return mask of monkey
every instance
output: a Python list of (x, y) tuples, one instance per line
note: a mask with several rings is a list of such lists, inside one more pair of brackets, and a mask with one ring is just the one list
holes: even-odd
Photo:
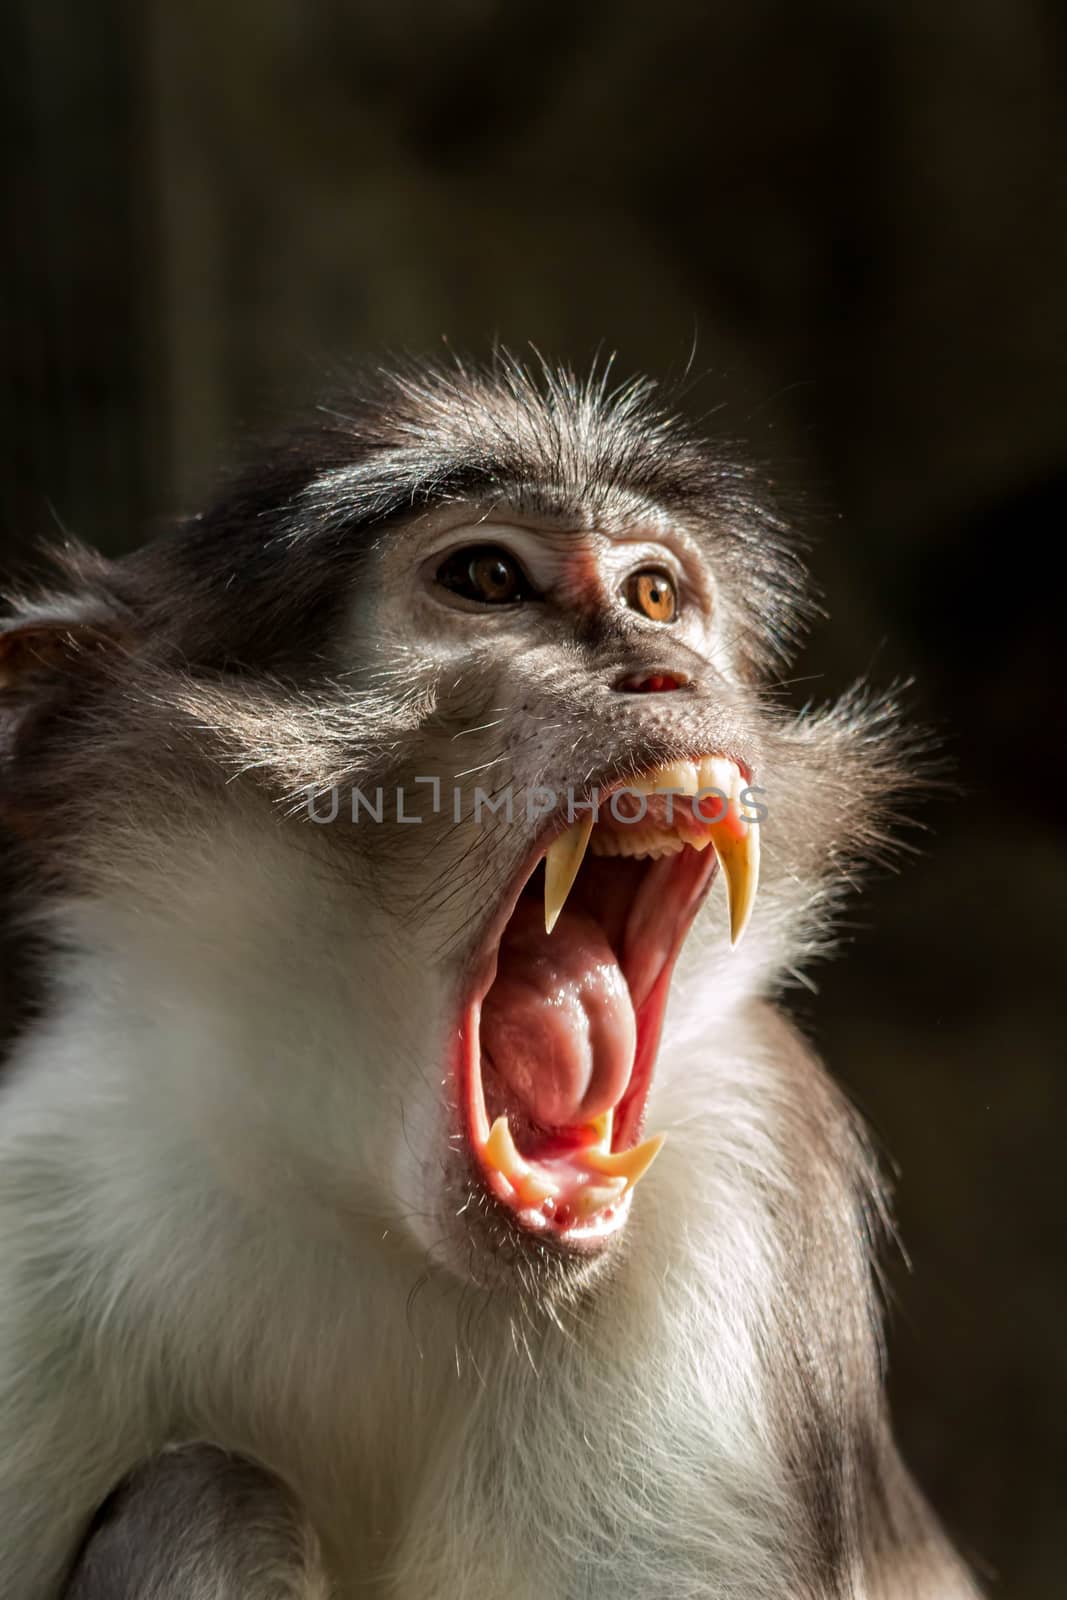
[(838, 910), (868, 863), (892, 851), (897, 813), (922, 781), (922, 745), (896, 695), (859, 686), (827, 706), (787, 707), (780, 674), (813, 612), (800, 544), (764, 473), (739, 446), (702, 435), (664, 387), (497, 355), (486, 362), (401, 363), (364, 374), (235, 477), (206, 510), (113, 561), (68, 540), (52, 553), (48, 581), (10, 596), (0, 628), (0, 779), (9, 944), (24, 957), (0, 1078), (0, 1593), (12, 1600), (474, 1600), (767, 1600), (965, 1600), (978, 1590), (900, 1459), (888, 1417), (878, 1263), (892, 1225), (867, 1131), (781, 1003), (793, 975), (833, 945)]

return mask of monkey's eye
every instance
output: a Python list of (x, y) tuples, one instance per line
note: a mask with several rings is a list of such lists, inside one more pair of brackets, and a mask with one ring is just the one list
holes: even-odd
[(659, 623), (671, 623), (675, 618), (678, 600), (677, 589), (673, 578), (663, 569), (647, 568), (632, 574), (626, 581), (623, 592), (627, 605), (650, 620)]
[(495, 546), (478, 546), (461, 549), (448, 556), (437, 570), (436, 581), (446, 589), (466, 599), (485, 605), (510, 605), (532, 597), (533, 591), (521, 567), (506, 550)]

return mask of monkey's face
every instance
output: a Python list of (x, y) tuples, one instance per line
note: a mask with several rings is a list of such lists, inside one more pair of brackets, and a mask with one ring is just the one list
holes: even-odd
[[(891, 725), (854, 698), (832, 714), (786, 717), (758, 687), (796, 616), (798, 570), (745, 473), (659, 414), (641, 390), (610, 395), (549, 375), (542, 390), (508, 367), (397, 380), (316, 441), (270, 463), (207, 517), (123, 562), (79, 567), (71, 594), (27, 603), (0, 637), (0, 800), (33, 859), (64, 948), (84, 951), (100, 1001), (132, 1013), (105, 1026), (137, 1047), (131, 1074), (151, 1116), (208, 1152), (216, 1170), (264, 1203), (312, 1198), (344, 1232), (363, 1220), (465, 1274), (488, 1260), (584, 1264), (621, 1233), (655, 1154), (660, 1091), (692, 1067), (658, 1051), (666, 1010), (686, 982), (710, 1050), (731, 1009), (805, 954), (850, 847), (876, 837), (873, 810), (899, 778)], [(754, 907), (763, 817), (749, 786), (767, 789), (771, 812), (760, 904)], [(751, 918), (743, 953), (730, 946)]]
[[(718, 875), (727, 880), (718, 938), (740, 938), (755, 899), (759, 860), (758, 814), (749, 791), (757, 764), (755, 718), (729, 649), (729, 605), (700, 535), (657, 507), (633, 506), (563, 519), (510, 515), (499, 503), (487, 514), (456, 506), (393, 530), (355, 605), (347, 635), (365, 673), (390, 660), (405, 660), (424, 697), (418, 730), (394, 765), (390, 802), (420, 821), (396, 828), (378, 865), (392, 904), (406, 907), (412, 973), (443, 972), (438, 1033), (417, 1048), (437, 1055), (444, 1094), (436, 1106), (406, 1109), (407, 1150), (421, 1174), (442, 1172), (420, 1144), (434, 1139), (450, 1153), (431, 1217), (439, 1236), (443, 1211), (492, 1239), (523, 1236), (588, 1259), (622, 1230), (636, 1185), (660, 1148), (643, 1126), (673, 968), (692, 921)], [(398, 1181), (408, 1191), (417, 1174), (409, 1169)]]

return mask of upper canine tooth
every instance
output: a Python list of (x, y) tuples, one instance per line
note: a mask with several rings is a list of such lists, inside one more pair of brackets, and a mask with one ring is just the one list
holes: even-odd
[(545, 862), (545, 925), (547, 933), (551, 933), (565, 904), (583, 860), (595, 819), (590, 811), (553, 840), (546, 853)]
[(755, 900), (758, 887), (760, 855), (759, 827), (743, 820), (739, 799), (744, 783), (735, 767), (733, 782), (729, 791), (730, 808), (723, 820), (714, 824), (710, 829), (713, 846), (726, 882), (728, 898), (732, 946), (736, 947), (746, 928)]

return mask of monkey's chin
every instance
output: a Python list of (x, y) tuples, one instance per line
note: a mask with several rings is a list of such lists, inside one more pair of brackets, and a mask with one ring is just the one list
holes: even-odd
[[(726, 880), (735, 943), (754, 900), (758, 871), (758, 830), (744, 819), (740, 795), (750, 778), (738, 762), (718, 754), (653, 770), (620, 791), (604, 790), (595, 821), (591, 812), (543, 840), (493, 919), (461, 1007), (457, 1061), (457, 1099), (470, 1172), (486, 1208), (502, 1211), (509, 1228), (586, 1257), (607, 1245), (626, 1223), (635, 1187), (660, 1151), (662, 1136), (641, 1138), (673, 968), (696, 913), (720, 868)], [(708, 790), (723, 796), (713, 809), (697, 799)]]

